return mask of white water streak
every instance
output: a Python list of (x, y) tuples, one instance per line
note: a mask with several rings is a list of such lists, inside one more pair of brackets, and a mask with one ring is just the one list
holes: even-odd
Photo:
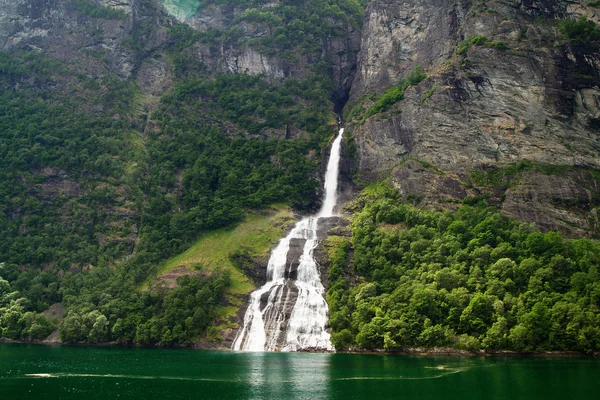
[[(328, 320), (328, 307), (324, 297), (325, 291), (321, 282), (317, 264), (313, 256), (314, 250), (318, 244), (317, 229), (320, 218), (334, 217), (334, 210), (337, 200), (340, 153), (343, 130), (342, 127), (332, 145), (325, 178), (325, 194), (321, 210), (314, 216), (302, 219), (285, 238), (281, 240), (271, 254), (267, 269), (267, 282), (260, 288), (251, 294), (249, 305), (244, 318), (244, 324), (233, 344), (233, 350), (256, 351), (295, 351), (305, 349), (317, 349), (334, 351), (330, 341), (330, 334), (325, 330)], [(288, 256), (291, 240), (304, 240), (303, 250), (299, 260), (296, 280), (286, 278), (286, 270), (289, 274)], [(297, 291), (297, 296), (294, 303), (291, 294)], [(282, 332), (286, 335), (285, 340), (281, 339)], [(286, 314), (290, 317), (286, 323)]]

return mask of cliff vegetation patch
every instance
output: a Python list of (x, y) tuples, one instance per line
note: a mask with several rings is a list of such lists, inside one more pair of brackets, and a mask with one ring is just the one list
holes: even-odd
[[(428, 77), (421, 66), (415, 66), (411, 72), (395, 86), (388, 89), (378, 96), (372, 96), (361, 99), (350, 110), (348, 114), (348, 118), (356, 123), (361, 124), (367, 119), (375, 115), (385, 112), (392, 106), (404, 98), (405, 90), (411, 86), (415, 86)], [(372, 104), (366, 109), (363, 105), (366, 100), (371, 100)]]

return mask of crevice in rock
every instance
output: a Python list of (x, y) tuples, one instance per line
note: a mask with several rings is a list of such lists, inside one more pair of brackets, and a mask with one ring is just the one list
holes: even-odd
[(349, 99), (350, 90), (351, 88), (351, 84), (348, 88), (342, 91), (334, 94), (331, 99), (334, 105), (334, 112), (339, 116), (340, 120), (343, 120), (343, 110), (345, 106)]

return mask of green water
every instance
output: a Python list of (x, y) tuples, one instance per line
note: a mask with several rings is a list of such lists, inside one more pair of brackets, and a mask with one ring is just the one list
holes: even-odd
[(481, 357), (435, 357), (323, 354), (213, 352), (209, 351), (27, 345), (0, 343), (0, 399), (163, 399), (373, 399), (589, 399), (600, 398), (600, 359), (485, 358)]

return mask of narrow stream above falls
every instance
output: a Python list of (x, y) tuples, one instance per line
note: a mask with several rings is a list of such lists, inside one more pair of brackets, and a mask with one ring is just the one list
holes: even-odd
[[(334, 216), (337, 197), (341, 143), (344, 129), (340, 128), (339, 132), (332, 145), (325, 178), (325, 193), (321, 210), (315, 215), (305, 218), (298, 222), (288, 235), (279, 242), (276, 248), (272, 251), (267, 270), (267, 281), (263, 286), (252, 293), (242, 326), (233, 344), (233, 350), (254, 351), (296, 351), (304, 349), (330, 351), (334, 350), (330, 340), (330, 335), (326, 330), (328, 319), (328, 307), (324, 298), (325, 290), (322, 284), (317, 264), (313, 256), (314, 250), (318, 244), (317, 230), (320, 220)], [(295, 252), (300, 257), (294, 257)]]

